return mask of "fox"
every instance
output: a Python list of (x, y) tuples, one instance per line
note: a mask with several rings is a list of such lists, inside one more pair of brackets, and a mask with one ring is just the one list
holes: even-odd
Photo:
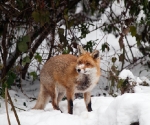
[(74, 97), (76, 93), (83, 93), (84, 97), (84, 101), (86, 106), (87, 111), (90, 112), (92, 111), (91, 94), (92, 89), (96, 86), (99, 80), (101, 74), (100, 69), (100, 62), (99, 51), (95, 49), (92, 53), (88, 52), (78, 45), (78, 47), (77, 45), (79, 55), (75, 56), (70, 54), (64, 54), (55, 56), (50, 58), (44, 65), (40, 73), (40, 89), (38, 97), (35, 105), (32, 109), (44, 109), (50, 98), (51, 96), (51, 102), (54, 110), (59, 110), (62, 112), (59, 107), (59, 103), (62, 99), (65, 95), (67, 99), (68, 108), (68, 112), (69, 114), (73, 114), (73, 103)]

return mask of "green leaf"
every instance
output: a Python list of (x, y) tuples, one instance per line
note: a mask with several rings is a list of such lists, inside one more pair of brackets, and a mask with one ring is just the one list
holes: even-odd
[(123, 79), (119, 79), (117, 86), (117, 88), (121, 88), (123, 84), (124, 80)]
[(117, 59), (116, 57), (112, 57), (112, 62), (115, 63)]
[(22, 37), (22, 42), (26, 42), (25, 43), (30, 41), (30, 37), (27, 35), (26, 35)]
[(4, 67), (2, 63), (0, 63), (0, 70)]
[(50, 15), (49, 11), (43, 10), (42, 10), (38, 13), (40, 13), (40, 22), (42, 26), (46, 23), (49, 23), (49, 15)]
[(18, 43), (18, 48), (20, 52), (24, 52), (27, 51), (28, 47), (26, 43), (21, 41), (21, 42)]
[(23, 9), (23, 4), (22, 0), (16, 0), (17, 6), (18, 4), (19, 9)]
[(64, 35), (64, 29), (63, 28), (59, 28), (58, 30), (59, 38), (61, 43), (65, 43), (64, 44), (66, 47), (66, 43), (67, 41)]
[(137, 32), (136, 34), (136, 27), (134, 26), (130, 26), (130, 31), (132, 36), (136, 36)]
[(30, 63), (31, 60), (30, 60), (29, 56), (25, 56), (27, 57), (23, 58), (22, 64), (25, 65), (26, 63)]
[(90, 25), (85, 24), (81, 24), (81, 28), (80, 26), (81, 30), (81, 38), (85, 38), (88, 33), (89, 33), (89, 28), (88, 30), (89, 26)]
[(59, 36), (60, 40), (60, 42), (65, 44), (65, 46), (66, 46), (65, 42), (66, 44), (66, 39), (64, 35), (60, 34)]
[(38, 54), (40, 53), (36, 53), (35, 58), (38, 62), (41, 62), (42, 61), (42, 57)]
[(105, 50), (106, 48), (108, 52), (110, 50), (109, 45), (108, 43), (104, 43), (103, 45), (102, 43), (102, 52), (106, 51)]
[(66, 14), (65, 13), (64, 17), (67, 22), (68, 20), (68, 15)]
[(6, 82), (7, 82), (7, 87), (10, 88), (10, 85), (13, 84), (14, 80), (12, 76), (9, 76)]
[(36, 23), (40, 22), (40, 15), (38, 11), (36, 10), (32, 12), (32, 16), (34, 20)]
[(74, 24), (75, 20), (74, 19), (69, 21), (68, 22), (68, 27), (66, 28), (70, 29)]
[(30, 74), (33, 78), (34, 81), (37, 77), (37, 73), (35, 72), (31, 72)]
[(7, 76), (8, 76), (6, 81), (6, 85), (9, 89), (10, 88), (12, 84), (13, 84), (15, 79), (16, 79), (16, 74), (14, 72), (10, 71), (9, 71)]
[(58, 31), (59, 34), (64, 34), (64, 29), (63, 28), (59, 28)]
[(34, 20), (36, 23), (40, 23), (42, 25), (46, 24), (44, 23), (49, 23), (49, 15), (50, 15), (49, 11), (45, 10), (36, 10), (32, 12), (32, 16)]
[(136, 36), (137, 46), (140, 46), (141, 44), (141, 42), (140, 42), (142, 38), (141, 39), (141, 35), (136, 34)]
[(70, 50), (69, 52), (69, 49), (64, 49), (66, 50), (63, 50), (62, 54), (69, 54)]
[(124, 54), (120, 54), (122, 55), (119, 55), (119, 61), (122, 62), (123, 62), (125, 58)]
[(93, 41), (88, 41), (86, 45), (84, 47), (86, 51), (92, 52), (93, 51), (93, 47), (95, 44), (95, 42)]
[(23, 36), (23, 37), (19, 39), (18, 46), (19, 51), (22, 52), (26, 52), (28, 49), (27, 42), (31, 41), (30, 40), (30, 37), (27, 35)]

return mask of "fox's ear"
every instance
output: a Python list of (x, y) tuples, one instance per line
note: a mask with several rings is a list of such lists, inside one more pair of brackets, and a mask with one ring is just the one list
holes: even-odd
[(96, 50), (94, 51), (93, 51), (91, 55), (92, 55), (93, 59), (95, 59), (99, 58), (99, 52), (100, 51)]
[(85, 54), (87, 52), (79, 45), (77, 46), (79, 55)]

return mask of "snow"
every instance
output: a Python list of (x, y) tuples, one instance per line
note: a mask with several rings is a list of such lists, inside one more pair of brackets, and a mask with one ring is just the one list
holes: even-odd
[[(11, 96), (13, 102), (16, 107), (26, 110), (27, 111), (23, 111), (19, 109), (16, 109), (18, 114), (21, 125), (76, 125), (130, 125), (130, 124), (135, 122), (139, 122), (140, 125), (149, 125), (150, 109), (150, 87), (148, 86), (142, 86), (138, 85), (134, 87), (135, 93), (127, 93), (119, 96), (115, 98), (110, 96), (104, 97), (103, 96), (97, 97), (92, 97), (91, 102), (92, 100), (92, 106), (93, 110), (94, 111), (90, 112), (87, 111), (84, 103), (84, 99), (75, 99), (74, 102), (74, 108), (73, 115), (68, 114), (67, 111), (67, 100), (63, 101), (60, 102), (59, 106), (63, 113), (57, 110), (54, 110), (50, 102), (47, 104), (44, 110), (33, 110), (32, 108), (35, 104), (36, 101), (28, 98), (19, 90), (16, 91), (16, 87), (12, 88), (15, 90), (9, 90), (9, 92)], [(3, 99), (1, 97), (0, 102), (0, 123), (3, 123), (3, 125), (8, 125), (6, 112), (5, 109), (5, 104)], [(133, 78), (139, 82), (139, 81), (148, 80), (144, 77), (140, 78), (133, 75), (133, 73), (129, 70), (126, 69), (121, 72), (119, 76), (123, 79), (123, 78), (126, 79), (126, 77)], [(33, 91), (32, 84), (30, 88), (29, 89), (26, 81), (23, 81), (24, 90), (29, 96), (37, 94), (38, 88)], [(17, 122), (13, 112), (10, 105), (8, 104), (9, 113), (10, 119), (12, 125), (17, 125)], [(36, 84), (32, 82), (33, 86), (39, 86), (38, 81), (36, 81)]]
[(107, 118), (104, 123), (101, 124), (106, 125), (129, 125), (132, 123), (130, 122), (135, 122), (139, 121), (140, 125), (148, 125), (149, 123), (148, 117), (150, 116), (150, 105), (149, 107), (150, 99), (149, 97), (150, 95), (149, 93), (147, 94), (136, 93), (134, 94), (125, 94), (122, 96), (117, 97), (110, 105), (106, 111), (104, 113), (103, 117)]
[(130, 70), (124, 69), (123, 69), (121, 73), (119, 75), (120, 78), (125, 79), (128, 77), (129, 78), (134, 80), (135, 78), (133, 74)]
[(135, 86), (134, 91), (137, 93), (150, 93), (150, 87), (144, 86)]
[[(18, 111), (18, 115), (21, 123), (21, 125), (60, 125), (108, 125), (130, 125), (131, 123), (139, 121), (140, 125), (149, 125), (150, 109), (150, 93), (129, 93), (123, 95), (116, 98), (110, 97), (92, 97), (92, 103), (93, 111), (91, 112), (87, 112), (84, 103), (83, 99), (76, 99), (74, 102), (74, 114), (72, 115), (68, 114), (67, 111), (67, 101), (63, 101), (60, 103), (60, 107), (64, 113), (59, 112), (61, 111), (53, 110), (51, 103), (50, 103), (46, 106), (45, 110), (33, 110), (31, 109), (27, 111)], [(7, 121), (6, 112), (5, 114), (4, 112), (0, 114), (0, 123), (3, 123), (3, 125), (8, 125)], [(12, 125), (17, 125), (17, 123), (14, 115), (12, 111), (9, 111), (10, 120)], [(31, 103), (33, 104), (32, 105), (36, 102), (35, 101)], [(21, 102), (21, 99), (18, 101)], [(3, 103), (2, 106), (4, 105)]]
[[(30, 109), (30, 110), (23, 112), (25, 111), (18, 112), (18, 115), (21, 122), (21, 125), (46, 125), (44, 124), (51, 125), (61, 125), (59, 124), (66, 125), (95, 125), (99, 123), (99, 112), (101, 112), (106, 109), (106, 107), (110, 104), (112, 100), (115, 100), (111, 97), (106, 98), (104, 97), (99, 98), (97, 97), (93, 97), (92, 99), (93, 105), (93, 109), (94, 111), (89, 113), (86, 110), (83, 99), (76, 99), (74, 102), (74, 114), (72, 115), (68, 114), (67, 111), (67, 101), (62, 101), (60, 104), (60, 108), (64, 113), (59, 112), (61, 111), (53, 110), (51, 103), (50, 103), (46, 106), (45, 110), (34, 110)], [(7, 125), (7, 118), (5, 113), (2, 113), (0, 116), (0, 123), (3, 123), (3, 125)], [(12, 111), (10, 111), (10, 117), (12, 125), (16, 125), (17, 124), (16, 120)], [(18, 101), (21, 102), (21, 99)], [(33, 105), (35, 102), (34, 100)]]

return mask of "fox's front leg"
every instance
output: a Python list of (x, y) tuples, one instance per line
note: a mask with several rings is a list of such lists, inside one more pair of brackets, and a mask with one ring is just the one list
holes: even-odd
[(73, 114), (73, 103), (74, 95), (74, 91), (72, 90), (67, 90), (67, 94), (68, 108), (68, 112), (69, 114)]
[(89, 112), (92, 111), (91, 102), (91, 93), (90, 92), (86, 92), (85, 94), (84, 92), (84, 99), (86, 106), (86, 107)]

